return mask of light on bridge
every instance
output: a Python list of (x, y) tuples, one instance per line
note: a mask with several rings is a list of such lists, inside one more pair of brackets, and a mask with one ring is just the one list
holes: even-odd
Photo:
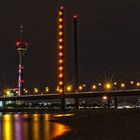
[(72, 91), (72, 85), (70, 85), (66, 87), (66, 89), (68, 92)]
[(5, 93), (7, 94), (5, 95), (9, 95), (11, 92), (11, 91), (7, 89)]
[(49, 87), (45, 87), (45, 92), (48, 93), (49, 91)]
[(125, 87), (125, 83), (121, 83), (121, 88), (124, 88)]
[(28, 90), (23, 91), (27, 94), (28, 92)]
[(117, 85), (117, 82), (114, 82), (114, 85)]
[(83, 89), (83, 86), (79, 86), (78, 89), (81, 90)]
[(92, 88), (94, 90), (96, 90), (97, 86), (95, 85), (93, 85)]
[(103, 96), (102, 98), (103, 100), (107, 100), (107, 96)]
[(97, 84), (100, 86), (103, 84), (99, 83)]
[(111, 90), (112, 86), (112, 84), (110, 83), (106, 83), (105, 86), (106, 91), (107, 90)]
[(140, 83), (138, 81), (136, 84), (137, 87), (140, 87)]
[(38, 88), (34, 88), (34, 92), (37, 93), (39, 92), (39, 89)]

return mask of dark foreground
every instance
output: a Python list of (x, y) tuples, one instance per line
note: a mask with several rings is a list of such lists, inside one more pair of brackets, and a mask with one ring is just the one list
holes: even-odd
[(140, 140), (140, 109), (130, 109), (116, 110), (112, 109), (110, 110), (106, 109), (102, 109), (98, 110), (94, 109), (96, 110), (86, 110), (75, 112), (74, 111), (75, 115), (74, 116), (66, 117), (59, 118), (59, 121), (71, 127), (72, 131), (63, 136), (56, 139), (57, 140)]

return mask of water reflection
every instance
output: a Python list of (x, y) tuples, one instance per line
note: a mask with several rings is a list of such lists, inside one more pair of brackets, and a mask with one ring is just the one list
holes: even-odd
[(55, 138), (68, 132), (70, 129), (69, 127), (58, 123), (54, 123), (47, 121), (51, 119), (52, 119), (53, 116), (48, 114), (4, 114), (6, 115), (2, 115), (2, 119), (0, 119), (0, 137), (3, 137), (0, 140), (49, 140)]

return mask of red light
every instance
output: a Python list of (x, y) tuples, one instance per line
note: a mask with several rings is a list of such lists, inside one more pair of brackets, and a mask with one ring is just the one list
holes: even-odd
[(75, 18), (77, 18), (77, 15), (72, 16)]
[(17, 48), (19, 45), (23, 45), (27, 47), (28, 45), (28, 43), (20, 41), (17, 41), (16, 44)]
[(16, 42), (16, 46), (18, 46), (22, 43), (19, 41), (18, 41)]
[(24, 80), (18, 80), (18, 83), (24, 83)]
[(62, 6), (60, 6), (60, 9), (63, 10), (65, 8)]

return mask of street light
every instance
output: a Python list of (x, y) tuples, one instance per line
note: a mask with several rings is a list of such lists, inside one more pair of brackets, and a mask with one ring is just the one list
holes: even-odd
[(83, 89), (83, 86), (79, 86), (78, 89), (81, 90)]
[(125, 87), (125, 83), (121, 83), (121, 88), (124, 88)]
[(68, 85), (66, 88), (66, 91), (70, 92), (71, 90), (72, 92), (72, 85)]
[(49, 91), (49, 87), (45, 87), (45, 92), (48, 93)]
[(39, 89), (38, 88), (34, 88), (34, 92), (37, 93), (39, 92)]
[(136, 85), (138, 87), (140, 87), (140, 82), (137, 82)]
[(105, 86), (106, 91), (107, 90), (111, 90), (112, 86), (112, 84), (110, 83), (106, 83)]
[(96, 90), (97, 86), (95, 85), (93, 85), (92, 88), (94, 90)]

